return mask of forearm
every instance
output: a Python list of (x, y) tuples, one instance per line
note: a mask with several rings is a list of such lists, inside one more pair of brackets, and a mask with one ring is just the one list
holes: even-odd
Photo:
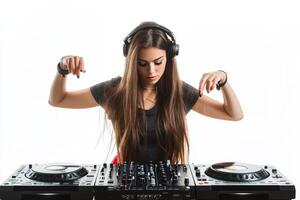
[(243, 112), (238, 99), (233, 90), (228, 82), (221, 88), (221, 90), (223, 95), (224, 105), (224, 109), (233, 120), (241, 120), (243, 117)]
[(58, 73), (56, 73), (56, 74), (51, 87), (49, 99), (49, 104), (54, 106), (61, 102), (64, 97), (65, 97), (66, 93), (66, 83), (67, 75), (65, 78), (61, 75)]

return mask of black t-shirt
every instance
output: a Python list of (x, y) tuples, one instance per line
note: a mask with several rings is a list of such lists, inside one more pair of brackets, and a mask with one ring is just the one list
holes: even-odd
[[(154, 161), (165, 160), (164, 155), (165, 155), (158, 142), (156, 138), (156, 123), (157, 105), (148, 110), (144, 110), (138, 107), (138, 115), (142, 116), (145, 112), (147, 132), (146, 134), (147, 138), (147, 142), (144, 141), (142, 137), (139, 151), (140, 162), (146, 162), (150, 160)], [(95, 99), (99, 105), (103, 105), (105, 101), (106, 95), (111, 89), (119, 84), (121, 80), (120, 76), (104, 82), (96, 84), (90, 88), (92, 94)], [(199, 96), (199, 92), (197, 89), (183, 81), (182, 90), (183, 100), (185, 107), (186, 115), (190, 111), (196, 102)], [(164, 133), (164, 130), (159, 130), (163, 133)], [(160, 141), (163, 141), (163, 138), (160, 138)]]

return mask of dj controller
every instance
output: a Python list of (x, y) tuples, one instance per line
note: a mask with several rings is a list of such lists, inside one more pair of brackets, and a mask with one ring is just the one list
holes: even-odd
[(81, 165), (59, 164), (38, 164), (34, 165), (30, 164), (22, 166), (18, 169), (6, 180), (0, 186), (0, 200), (230, 200), (289, 200), (295, 198), (295, 186), (281, 173), (273, 166), (267, 165), (263, 166), (232, 162), (219, 163), (211, 165), (193, 164), (172, 164), (168, 161), (152, 162), (144, 163), (125, 162), (121, 164), (104, 163), (100, 165)]

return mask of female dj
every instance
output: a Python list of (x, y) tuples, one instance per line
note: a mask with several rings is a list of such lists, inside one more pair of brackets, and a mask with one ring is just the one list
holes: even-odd
[[(124, 40), (123, 52), (126, 59), (123, 77), (117, 77), (107, 81), (99, 83), (89, 88), (76, 91), (66, 91), (67, 74), (72, 74), (80, 78), (81, 72), (86, 72), (83, 58), (79, 56), (65, 56), (60, 59), (57, 68), (58, 72), (55, 77), (50, 92), (49, 103), (53, 106), (67, 108), (88, 108), (98, 106), (103, 107), (114, 128), (118, 155), (118, 162), (131, 161), (140, 162), (164, 160), (169, 160), (173, 163), (188, 163), (189, 144), (186, 120), (186, 115), (191, 109), (201, 114), (214, 118), (226, 120), (240, 120), (243, 116), (242, 109), (236, 96), (227, 79), (227, 74), (223, 71), (215, 71), (203, 74), (200, 81), (199, 90), (180, 80), (177, 68), (175, 56), (178, 55), (179, 47), (175, 40), (173, 33), (165, 27), (153, 22), (143, 22), (132, 31)], [(203, 94), (206, 89), (208, 93), (216, 88), (221, 90), (224, 99), (222, 103)]]

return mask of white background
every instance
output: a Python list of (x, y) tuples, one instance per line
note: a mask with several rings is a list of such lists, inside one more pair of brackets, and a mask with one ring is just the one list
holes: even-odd
[[(181, 78), (197, 88), (202, 73), (222, 69), (228, 73), (228, 80), (238, 96), (244, 112), (244, 120), (236, 122), (231, 122), (213, 119), (198, 114), (192, 111), (187, 115), (190, 134), (190, 162), (210, 164), (223, 161), (236, 161), (257, 164), (273, 164), (300, 188), (299, 159), (296, 152), (300, 150), (299, 145), (299, 119), (300, 33), (300, 1), (284, 0), (228, 0), (144, 1), (138, 0), (134, 1), (50, 0), (2, 0), (0, 4), (0, 143), (0, 178), (1, 182), (22, 164), (55, 162), (98, 163), (104, 162), (107, 149), (97, 143), (102, 127), (103, 110), (99, 108), (76, 110), (51, 107), (48, 103), (49, 90), (56, 71), (56, 65), (61, 56), (71, 54), (83, 56), (85, 60), (87, 73), (82, 75), (80, 79), (68, 77), (68, 90), (74, 90), (84, 88), (122, 74), (124, 63), (122, 52), (123, 38), (142, 21), (155, 21), (167, 27), (173, 31), (180, 46), (180, 53), (177, 59)], [(215, 91), (208, 95), (222, 101), (221, 92)]]

